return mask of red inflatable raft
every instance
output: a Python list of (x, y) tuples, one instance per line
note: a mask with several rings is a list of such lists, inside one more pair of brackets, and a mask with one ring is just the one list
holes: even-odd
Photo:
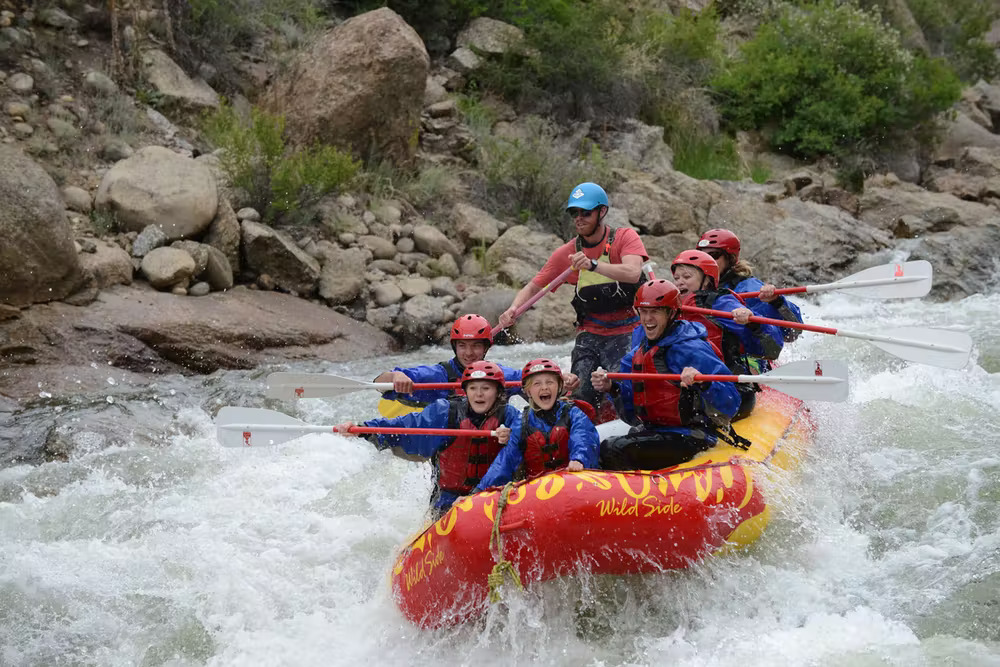
[[(404, 616), (421, 627), (432, 628), (463, 622), (484, 613), (489, 603), (491, 584), (517, 577), (523, 585), (581, 572), (622, 575), (655, 572), (684, 567), (722, 549), (747, 545), (758, 538), (768, 521), (769, 507), (758, 482), (763, 465), (790, 468), (811, 436), (813, 424), (801, 401), (766, 388), (759, 396), (753, 416), (736, 423), (736, 431), (753, 443), (748, 451), (721, 444), (683, 465), (657, 471), (614, 472), (608, 471), (555, 472), (509, 487), (504, 505), (501, 490), (491, 490), (462, 500), (401, 550), (391, 575), (392, 592)], [(497, 521), (498, 504), (503, 508)]]

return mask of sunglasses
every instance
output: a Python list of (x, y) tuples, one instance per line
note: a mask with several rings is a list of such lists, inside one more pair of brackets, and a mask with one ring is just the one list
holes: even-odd
[(583, 217), (587, 217), (597, 209), (588, 210), (576, 207), (567, 209), (567, 212), (571, 218)]

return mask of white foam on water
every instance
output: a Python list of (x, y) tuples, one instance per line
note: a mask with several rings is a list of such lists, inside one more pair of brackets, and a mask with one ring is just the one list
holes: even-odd
[[(158, 446), (128, 442), (101, 448), (86, 435), (70, 461), (0, 469), (0, 665), (354, 665), (377, 661), (382, 664), (571, 665), (1000, 665), (1000, 626), (989, 590), (1000, 590), (1000, 462), (998, 369), (946, 370), (904, 363), (864, 342), (806, 333), (786, 353), (787, 359), (832, 358), (848, 361), (852, 393), (846, 404), (815, 404), (818, 432), (799, 473), (777, 480), (781, 501), (763, 538), (746, 552), (712, 559), (686, 571), (627, 578), (574, 577), (506, 594), (507, 602), (478, 622), (435, 632), (419, 631), (403, 619), (389, 595), (388, 577), (397, 548), (422, 527), (431, 486), (430, 466), (400, 460), (358, 438), (318, 433), (275, 447), (221, 448), (210, 419), (220, 401), (207, 396), (233, 382), (262, 385), (263, 376), (227, 374), (191, 383), (176, 433)], [(808, 321), (870, 331), (895, 326), (940, 326), (968, 329), (980, 350), (1000, 349), (1000, 335), (991, 330), (1000, 298), (995, 295), (946, 304), (872, 302), (832, 294), (806, 307)], [(284, 411), (311, 423), (328, 424), (374, 417), (378, 394), (369, 391), (296, 404), (246, 400), (242, 403)], [(396, 364), (434, 363), (448, 351), (426, 349), (403, 356), (300, 368), (368, 379)], [(489, 357), (514, 367), (544, 355), (568, 367), (570, 344), (494, 348)]]

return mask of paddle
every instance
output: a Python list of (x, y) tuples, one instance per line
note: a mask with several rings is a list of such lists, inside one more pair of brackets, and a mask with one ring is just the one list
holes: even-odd
[[(513, 319), (515, 320), (531, 307), (547, 293), (551, 291), (553, 292), (564, 282), (565, 282), (574, 269), (571, 265), (548, 284), (531, 297), (515, 310)], [(505, 328), (499, 324), (493, 328), (492, 333), (494, 336)]]
[[(919, 298), (929, 293), (932, 282), (932, 265), (926, 260), (892, 263), (867, 269), (832, 283), (775, 289), (776, 295), (830, 291), (850, 290), (852, 294), (873, 298)], [(736, 295), (745, 298), (758, 297), (760, 292), (745, 292)]]
[[(967, 333), (942, 329), (902, 327), (887, 330), (887, 334), (873, 334), (762, 317), (750, 316), (749, 321), (778, 326), (865, 340), (899, 358), (917, 363), (953, 369), (962, 369), (967, 363), (971, 352), (972, 340)], [(733, 319), (733, 313), (689, 306), (681, 306), (682, 311), (724, 318)]]
[[(228, 447), (272, 446), (296, 439), (310, 433), (335, 433), (333, 426), (313, 425), (276, 411), (264, 409), (228, 406), (222, 408), (216, 417), (217, 437), (221, 444)], [(374, 427), (354, 426), (348, 431), (353, 434), (393, 434), (457, 436), (462, 435), (478, 436), (495, 435), (494, 431), (488, 431), (473, 429), (461, 429), (402, 427)]]
[[(372, 389), (383, 391), (393, 390), (393, 382), (369, 382), (328, 374), (276, 372), (267, 376), (265, 397), (280, 399), (317, 398), (332, 397), (361, 390)], [(461, 388), (459, 382), (437, 382), (435, 383), (414, 383), (414, 390), (455, 389)], [(505, 387), (521, 387), (520, 381), (505, 381)]]
[[(847, 399), (849, 387), (847, 365), (840, 361), (825, 360), (821, 361), (802, 361), (786, 364), (775, 370), (759, 375), (696, 375), (695, 380), (699, 382), (708, 382), (712, 381), (765, 384), (791, 396), (805, 400), (840, 402)], [(637, 373), (615, 373), (607, 373), (608, 378), (623, 380), (662, 380), (679, 381), (681, 376), (677, 374)]]

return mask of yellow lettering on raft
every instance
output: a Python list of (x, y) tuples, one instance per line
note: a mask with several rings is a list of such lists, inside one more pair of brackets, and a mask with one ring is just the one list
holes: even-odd
[(673, 496), (670, 496), (666, 504), (664, 504), (652, 497), (647, 497), (642, 500), (643, 504), (646, 508), (648, 512), (643, 516), (647, 517), (655, 515), (666, 514), (672, 515), (680, 513), (683, 509), (682, 506), (674, 502)]
[(650, 479), (648, 475), (641, 475), (642, 483), (642, 490), (638, 493), (634, 493), (625, 475), (621, 473), (616, 473), (616, 476), (623, 491), (628, 495), (637, 499), (642, 498), (648, 495), (650, 491)]
[(753, 476), (748, 471), (745, 466), (742, 470), (746, 486), (746, 491), (744, 497), (738, 507), (738, 509), (744, 508), (750, 501), (753, 495), (754, 485)]
[(593, 471), (582, 471), (574, 474), (577, 479), (589, 482), (595, 485), (601, 490), (610, 490), (612, 487), (607, 474)]
[(445, 557), (441, 551), (427, 553), (406, 571), (404, 575), (405, 586), (407, 591), (411, 590), (418, 583), (431, 575), (436, 567), (443, 563)]
[(457, 522), (458, 510), (453, 506), (445, 515), (435, 523), (435, 530), (438, 535), (444, 536), (449, 534), (454, 528)]
[(498, 495), (496, 495), (487, 501), (483, 505), (483, 510), (485, 515), (490, 522), (494, 522), (494, 512)]
[(622, 516), (634, 516), (638, 517), (638, 508), (639, 510), (638, 499), (634, 503), (630, 503), (612, 498), (613, 499), (600, 501), (597, 503), (599, 510), (599, 516), (611, 515)]
[(536, 497), (540, 500), (546, 500), (553, 497), (559, 493), (564, 486), (565, 482), (562, 476), (556, 475), (546, 476), (538, 485), (536, 492)]
[(647, 518), (653, 516), (666, 514), (671, 515), (677, 514), (684, 510), (682, 506), (674, 502), (672, 495), (665, 504), (650, 495), (640, 499), (636, 496), (632, 501), (615, 499), (598, 501), (599, 516), (611, 515), (625, 517)]
[(508, 496), (507, 503), (509, 505), (515, 505), (522, 501), (526, 495), (527, 491), (527, 485), (522, 484), (512, 490)]
[(714, 476), (712, 468), (707, 471), (701, 471), (701, 473), (693, 473), (695, 488), (695, 492), (696, 498), (703, 503), (707, 498), (712, 489)]

